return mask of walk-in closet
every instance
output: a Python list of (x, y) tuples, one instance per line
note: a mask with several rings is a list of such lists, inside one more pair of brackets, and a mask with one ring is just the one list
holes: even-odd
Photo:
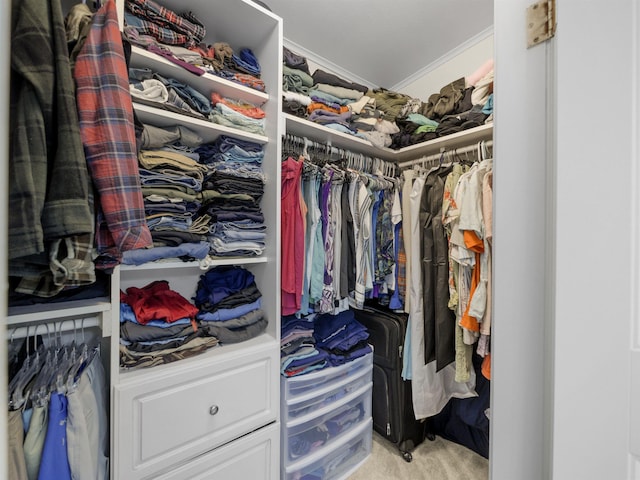
[[(6, 192), (0, 211), (6, 227), (0, 246), (4, 252), (0, 362), (8, 414), (0, 416), (0, 478), (15, 480), (187, 480), (374, 480), (378, 479), (499, 480), (638, 478), (640, 453), (637, 372), (638, 367), (637, 240), (640, 85), (640, 8), (631, 0), (618, 0), (607, 6), (568, 1), (488, 0), (320, 3), (284, 0), (15, 0), (3, 6), (0, 145)], [(599, 102), (603, 123), (593, 131), (594, 95), (613, 84), (620, 102)], [(616, 206), (604, 201), (604, 177), (616, 171)]]

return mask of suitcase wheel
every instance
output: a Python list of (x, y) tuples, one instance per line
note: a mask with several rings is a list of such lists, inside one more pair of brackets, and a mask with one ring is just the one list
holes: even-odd
[(427, 433), (426, 436), (427, 439), (431, 441), (435, 441), (436, 437), (436, 435), (432, 433)]
[(410, 452), (403, 451), (402, 454), (403, 459), (408, 463), (412, 461), (412, 453)]

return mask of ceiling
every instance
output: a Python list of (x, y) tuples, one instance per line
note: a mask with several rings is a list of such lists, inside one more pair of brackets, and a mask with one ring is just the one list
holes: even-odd
[[(391, 88), (427, 67), (462, 45), (491, 28), (493, 24), (493, 0), (323, 0), (319, 2), (307, 0), (261, 0), (262, 4), (283, 19), (285, 44), (301, 46), (316, 57), (327, 61), (354, 75), (350, 80), (361, 80), (369, 85)], [(301, 54), (313, 59), (308, 53), (297, 51)]]

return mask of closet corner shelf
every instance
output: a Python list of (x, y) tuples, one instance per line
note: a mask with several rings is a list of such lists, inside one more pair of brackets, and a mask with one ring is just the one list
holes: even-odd
[(236, 257), (214, 258), (210, 258), (206, 260), (206, 266), (202, 267), (200, 261), (191, 261), (185, 262), (175, 258), (155, 261), (146, 263), (139, 265), (128, 265), (124, 264), (120, 265), (120, 270), (124, 272), (129, 271), (152, 270), (178, 269), (183, 268), (196, 269), (200, 269), (204, 270), (215, 266), (230, 265), (243, 265), (265, 263), (269, 262), (267, 257), (262, 256), (260, 257)]
[(437, 153), (443, 148), (450, 150), (492, 138), (493, 132), (493, 124), (488, 124), (466, 130), (429, 141), (416, 144), (396, 150), (376, 147), (366, 140), (334, 130), (287, 113), (283, 113), (286, 121), (286, 132), (299, 136), (328, 143), (336, 147), (362, 153), (370, 156), (397, 163), (409, 160), (419, 159), (420, 157)]
[(249, 102), (257, 106), (263, 105), (269, 98), (268, 94), (208, 73), (201, 76), (195, 74), (171, 62), (156, 54), (137, 46), (132, 46), (131, 66), (140, 68), (146, 67), (166, 77), (172, 78), (189, 85), (207, 96), (214, 91), (225, 97)]
[(218, 345), (200, 354), (173, 362), (150, 367), (128, 369), (120, 368), (119, 372), (120, 378), (119, 382), (119, 387), (123, 387), (129, 385), (135, 385), (142, 381), (149, 381), (154, 382), (166, 376), (173, 376), (177, 375), (182, 371), (188, 371), (192, 369), (194, 364), (201, 364), (208, 361), (214, 362), (232, 357), (243, 357), (249, 352), (273, 350), (276, 346), (279, 351), (280, 347), (279, 341), (267, 333), (263, 333), (251, 339), (236, 343), (222, 345)]
[(221, 135), (227, 135), (233, 137), (242, 139), (260, 144), (266, 144), (269, 140), (267, 136), (259, 135), (238, 129), (232, 128), (205, 120), (181, 114), (139, 103), (134, 102), (133, 107), (140, 120), (144, 123), (162, 127), (170, 127), (178, 124), (185, 126), (194, 131), (199, 135), (207, 142), (212, 142)]
[(98, 297), (98, 298), (65, 302), (46, 304), (46, 310), (43, 310), (43, 304), (9, 307), (8, 312), (8, 325), (24, 325), (58, 320), (71, 319), (80, 319), (103, 314), (109, 312), (111, 308), (110, 298)]

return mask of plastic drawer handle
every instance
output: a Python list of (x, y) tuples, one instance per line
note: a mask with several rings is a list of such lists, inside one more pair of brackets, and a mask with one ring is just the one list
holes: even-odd
[(210, 415), (214, 416), (215, 415), (219, 412), (219, 407), (216, 405), (212, 405), (214, 406), (211, 406), (209, 411)]

